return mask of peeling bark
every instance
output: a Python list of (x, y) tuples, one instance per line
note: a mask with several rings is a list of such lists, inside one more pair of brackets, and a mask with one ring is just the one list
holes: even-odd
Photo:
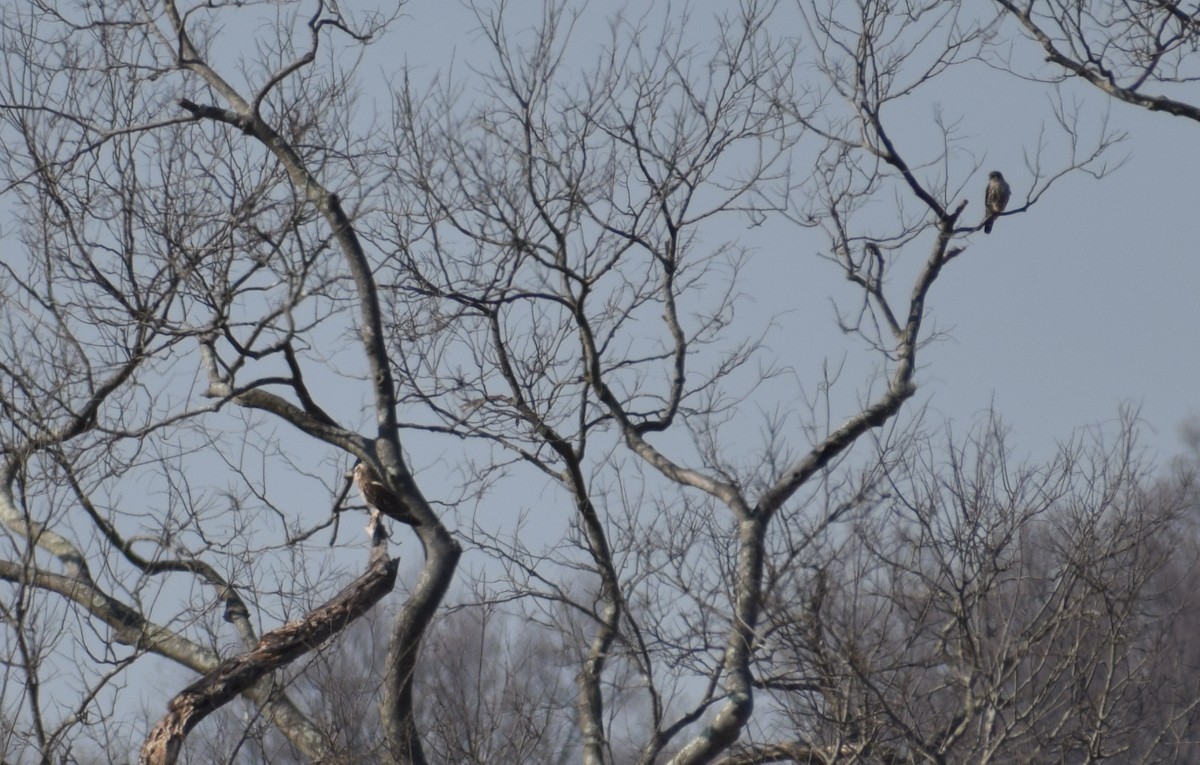
[(205, 717), (248, 689), (267, 674), (294, 661), (342, 630), (365, 613), (394, 588), (399, 560), (376, 561), (368, 571), (351, 583), (327, 603), (306, 616), (263, 635), (255, 649), (223, 662), (212, 671), (174, 697), (168, 705), (168, 713), (150, 732), (140, 754), (139, 765), (171, 765), (176, 762), (187, 734)]

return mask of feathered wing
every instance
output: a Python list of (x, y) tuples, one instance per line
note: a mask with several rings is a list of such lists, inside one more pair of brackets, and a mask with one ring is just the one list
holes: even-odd
[(1004, 210), (1009, 200), (1011, 192), (1007, 183), (999, 172), (993, 172), (990, 177), (985, 193), (985, 214), (984, 229), (985, 233), (990, 233), (996, 217)]
[(354, 468), (354, 481), (365, 502), (374, 510), (395, 519), (413, 526), (419, 526), (419, 521), (411, 513), (406, 506), (381, 480), (377, 473), (369, 466), (361, 462)]

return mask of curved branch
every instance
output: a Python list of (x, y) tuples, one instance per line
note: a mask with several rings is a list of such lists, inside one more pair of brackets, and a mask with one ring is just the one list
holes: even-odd
[(916, 387), (913, 382), (925, 301), (943, 266), (961, 251), (948, 249), (957, 212), (942, 226), (930, 256), (915, 282), (909, 303), (909, 313), (900, 338), (898, 352), (899, 362), (884, 393), (877, 401), (849, 419), (785, 472), (783, 476), (759, 498), (754, 513), (770, 517), (814, 475), (850, 446), (866, 431), (881, 426), (897, 413), (904, 402), (915, 394)]
[(80, 605), (111, 628), (115, 639), (122, 644), (147, 650), (170, 659), (197, 672), (206, 671), (218, 662), (216, 653), (203, 648), (169, 629), (151, 622), (135, 609), (110, 596), (91, 583), (78, 578), (59, 575), (0, 559), (0, 580), (21, 583), (60, 595)]
[[(1096, 63), (1080, 61), (1062, 52), (1053, 40), (1031, 15), (1032, 4), (1028, 4), (1023, 8), (1010, 0), (996, 0), (996, 2), (1015, 16), (1028, 33), (1046, 51), (1046, 60), (1083, 79), (1101, 91), (1118, 100), (1152, 111), (1158, 111), (1200, 122), (1200, 106), (1159, 95), (1149, 95), (1141, 92), (1138, 86), (1126, 87), (1119, 85), (1113, 77)], [(1165, 7), (1178, 14), (1178, 10), (1171, 3), (1160, 3)], [(1195, 27), (1195, 19), (1190, 22)]]
[[(462, 548), (453, 540), (418, 487), (401, 454), (394, 378), (383, 332), (383, 320), (375, 278), (358, 234), (338, 195), (326, 188), (308, 167), (293, 145), (277, 132), (240, 95), (217, 88), (232, 108), (201, 106), (180, 98), (179, 105), (199, 119), (210, 119), (236, 127), (262, 144), (284, 168), (295, 190), (316, 208), (332, 231), (354, 283), (360, 311), (360, 335), (370, 373), (376, 419), (376, 438), (366, 440), (323, 422), (286, 401), (256, 389), (236, 394), (241, 403), (270, 411), (316, 437), (337, 445), (382, 468), (380, 478), (420, 522), (417, 532), (427, 556), (419, 583), (397, 618), (393, 628), (381, 708), (388, 746), (400, 761), (424, 763), (412, 696), (416, 661), (420, 642), (450, 584)], [(187, 64), (211, 83), (224, 83), (205, 63)], [(176, 11), (174, 17), (181, 41), (187, 41)], [(164, 0), (170, 13), (175, 11), (171, 0)], [(218, 388), (217, 395), (232, 395)]]
[(178, 104), (199, 119), (209, 119), (234, 126), (257, 140), (272, 153), (284, 168), (296, 189), (317, 208), (330, 227), (347, 263), (359, 298), (361, 326), (360, 332), (371, 373), (379, 440), (385, 447), (384, 461), (407, 473), (399, 447), (394, 383), (382, 329), (382, 318), (377, 289), (367, 257), (352, 223), (336, 194), (326, 189), (310, 171), (295, 149), (257, 114), (251, 111), (242, 98), (227, 96), (233, 105), (232, 109), (196, 104), (186, 99), (179, 99)]

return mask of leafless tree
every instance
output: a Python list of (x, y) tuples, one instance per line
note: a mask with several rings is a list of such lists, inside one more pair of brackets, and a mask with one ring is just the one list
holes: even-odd
[(1077, 78), (1120, 101), (1152, 111), (1200, 121), (1200, 106), (1193, 95), (1194, 85), (1200, 77), (1200, 55), (1196, 55), (1200, 34), (1200, 11), (1170, 0), (1145, 3), (1118, 2), (1114, 0), (1043, 0), (1019, 2), (996, 0), (996, 5), (1011, 14), (1027, 37), (1039, 46), (1054, 74), (1047, 75), (1042, 67), (1031, 67), (1019, 56), (1005, 55), (1004, 64), (1027, 76), (1064, 80)]
[(1065, 445), (1044, 465), (1013, 465), (1002, 428), (993, 419), (962, 442), (906, 448), (886, 461), (885, 475), (875, 483), (879, 508), (854, 527), (853, 532), (808, 556), (804, 567), (780, 571), (769, 609), (759, 678), (793, 736), (764, 746), (746, 746), (726, 762), (744, 763), (786, 760), (847, 763), (990, 762), (1188, 762), (1196, 757), (1194, 732), (1200, 700), (1197, 657), (1186, 627), (1200, 606), (1194, 586), (1198, 550), (1194, 534), (1175, 535), (1181, 525), (1193, 524), (1196, 506), (1185, 481), (1155, 482), (1137, 454), (1131, 421), (1110, 444), (1094, 435)]
[[(829, 492), (829, 499), (853, 510), (843, 535), (810, 536), (801, 556), (771, 555), (753, 671), (759, 697), (756, 730), (722, 759), (723, 763), (1123, 762), (1170, 763), (1194, 760), (1200, 712), (1199, 653), (1193, 637), (1200, 608), (1200, 555), (1194, 457), (1159, 478), (1137, 452), (1135, 420), (1127, 419), (1113, 441), (1101, 430), (1081, 434), (1042, 463), (1015, 464), (1003, 425), (990, 418), (962, 438), (916, 437), (879, 445), (881, 459), (857, 480)], [(556, 628), (496, 620), (492, 606), (459, 609), (435, 626), (416, 689), (426, 700), (420, 717), (427, 748), (439, 762), (570, 761), (577, 732), (563, 711), (570, 706), (571, 653), (546, 642)], [(361, 629), (296, 672), (291, 689), (342, 741), (355, 762), (372, 762), (378, 724), (367, 713), (382, 677), (381, 653), (371, 648), (384, 632)], [(270, 730), (251, 748), (237, 738), (241, 722), (233, 716), (197, 762), (262, 761)], [(240, 760), (217, 754), (239, 747), (249, 753)], [(632, 759), (637, 750), (626, 750), (613, 759)], [(272, 762), (304, 761), (274, 754)]]
[[(424, 700), (419, 711), (419, 724), (427, 754), (435, 762), (481, 763), (502, 762), (569, 762), (577, 746), (577, 733), (564, 709), (569, 709), (574, 665), (555, 633), (502, 617), (492, 608), (455, 608), (431, 628), (415, 682), (416, 694)], [(290, 693), (336, 744), (344, 762), (371, 763), (387, 761), (379, 746), (382, 736), (376, 708), (385, 669), (387, 631), (385, 619), (369, 617), (348, 630), (344, 638), (294, 666), (284, 680)], [(194, 762), (301, 763), (309, 761), (263, 720), (248, 726), (243, 718), (256, 713), (251, 703), (227, 706), (207, 732), (199, 731), (193, 750)]]
[[(977, 161), (942, 120), (892, 122), (903, 103), (924, 110), (941, 77), (976, 63), (991, 20), (962, 16), (957, 4), (745, 4), (685, 19), (666, 6), (610, 20), (608, 37), (587, 45), (568, 4), (549, 2), (533, 25), (504, 4), (472, 6), (483, 50), (468, 82), (397, 75), (385, 124), (370, 124), (355, 95), (374, 86), (347, 51), (367, 57), (400, 16), (320, 1), (262, 4), (131, 1), (67, 7), (38, 2), (3, 9), (3, 185), (19, 255), (4, 265), (0, 408), (4, 413), (0, 491), (8, 657), (4, 702), (13, 757), (57, 761), (145, 736), (144, 762), (173, 762), (190, 727), (237, 694), (303, 758), (324, 763), (359, 756), (296, 691), (300, 656), (370, 607), (398, 571), (375, 527), (369, 566), (347, 591), (349, 548), (367, 548), (339, 525), (354, 462), (383, 483), (397, 545), (421, 544), (420, 568), (404, 576), (383, 655), (378, 739), (364, 746), (383, 763), (496, 757), (515, 741), (496, 708), (476, 705), (467, 748), (455, 748), (429, 716), (464, 699), (417, 698), (420, 678), (441, 678), (454, 655), (426, 644), (466, 546), (484, 559), (468, 572), (478, 614), (503, 607), (550, 630), (574, 661), (574, 735), (529, 742), (537, 756), (569, 744), (582, 762), (711, 763), (767, 720), (756, 718), (757, 663), (781, 573), (810, 565), (809, 550), (856, 519), (868, 524), (883, 460), (861, 479), (842, 463), (864, 435), (902, 444), (901, 407), (914, 395), (928, 302), (941, 271), (966, 250), (980, 226), (959, 219), (981, 186)], [(775, 280), (830, 281), (840, 326), (859, 358), (835, 394), (833, 371), (797, 387), (819, 364), (797, 339), (811, 330), (780, 315), (750, 327), (737, 317), (765, 257)], [(149, 732), (118, 728), (114, 709), (163, 662), (195, 672)], [(1020, 215), (1067, 171), (1097, 172), (1111, 137), (1074, 135), (1065, 121), (1070, 150), (1058, 167), (1038, 156), (1005, 215)], [(561, 694), (519, 651), (480, 669), (477, 679), (545, 695), (522, 731), (542, 731)], [(793, 268), (804, 252), (754, 252), (755, 229), (787, 227), (826, 256)], [(913, 511), (912, 539), (958, 533)], [(746, 412), (783, 411), (763, 419), (764, 443), (753, 443)], [(512, 519), (503, 504), (548, 507), (537, 519)], [(861, 549), (890, 561), (894, 539)]]
[[(6, 53), (13, 75), (6, 83), (6, 188), (17, 207), (24, 254), (6, 273), (5, 478), (0, 507), (9, 535), (2, 573), (40, 622), (16, 616), (14, 634), (39, 637), (24, 663), (27, 714), (34, 718), (33, 748), (47, 762), (69, 752), (79, 730), (104, 723), (88, 713), (126, 665), (149, 652), (217, 680), (231, 645), (217, 625), (229, 621), (250, 663), (280, 647), (278, 628), (259, 637), (257, 628), (302, 615), (334, 590), (305, 579), (322, 574), (317, 565), (293, 566), (305, 529), (296, 508), (279, 507), (267, 493), (265, 460), (278, 459), (296, 475), (320, 475), (320, 466), (266, 431), (273, 419), (374, 467), (410, 514), (419, 518), (425, 565), (396, 621), (384, 702), (389, 743), (398, 759), (417, 748), (410, 683), (416, 652), (455, 567), (460, 550), (419, 491), (400, 452), (395, 389), (371, 267), (324, 164), (338, 148), (337, 120), (319, 119), (320, 98), (341, 92), (340, 71), (304, 86), (322, 40), (334, 34), (366, 40), (382, 21), (352, 22), (323, 7), (313, 16), (281, 16), (274, 45), (242, 91), (208, 62), (209, 10), (168, 3), (84, 6), (67, 12), (47, 4), (5, 14)], [(320, 339), (335, 315), (358, 329), (374, 426), (362, 432), (341, 425), (318, 405), (309, 390), (310, 371), (331, 360)], [(332, 757), (330, 745), (292, 701), (256, 675), (272, 667), (262, 664), (226, 689), (247, 694), (296, 747), (316, 761)], [(49, 651), (84, 668), (77, 707), (45, 706), (36, 693)], [(183, 736), (148, 741), (144, 760), (172, 761)], [(212, 413), (243, 409), (233, 438), (222, 436)], [(72, 613), (92, 627), (76, 635), (49, 629), (41, 619), (67, 624)], [(327, 511), (338, 492), (337, 461), (325, 461)], [(358, 606), (320, 627), (312, 636), (342, 628)], [(200, 714), (229, 696), (224, 692), (195, 708)], [(230, 476), (210, 483), (197, 477), (214, 470)]]

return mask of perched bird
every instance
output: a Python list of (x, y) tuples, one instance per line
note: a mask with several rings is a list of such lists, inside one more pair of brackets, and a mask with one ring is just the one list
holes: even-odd
[(989, 180), (985, 194), (985, 208), (984, 231), (990, 234), (995, 220), (1006, 207), (1011, 195), (1011, 189), (1001, 173), (997, 171), (992, 171), (989, 176)]
[(353, 474), (355, 483), (364, 500), (372, 511), (372, 520), (369, 530), (373, 533), (379, 521), (378, 514), (380, 513), (413, 526), (420, 525), (419, 520), (413, 516), (406, 506), (381, 480), (378, 474), (367, 464), (359, 462), (354, 469)]

